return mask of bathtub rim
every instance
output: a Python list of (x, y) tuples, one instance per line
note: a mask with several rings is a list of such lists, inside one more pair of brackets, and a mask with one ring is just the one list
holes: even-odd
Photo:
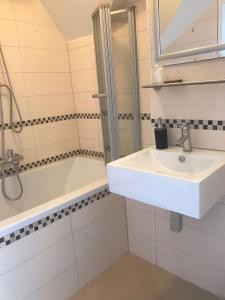
[[(0, 221), (0, 237), (6, 236), (20, 229), (33, 223), (65, 208), (76, 203), (85, 198), (87, 198), (108, 187), (108, 180), (106, 174), (105, 177), (101, 179), (97, 180), (92, 183), (68, 193), (50, 200), (46, 202), (29, 209), (23, 212), (19, 212), (19, 213), (13, 216)], [(73, 160), (79, 158), (83, 158), (93, 160), (93, 158), (79, 156), (70, 158), (57, 162), (47, 165), (41, 166), (32, 170), (27, 170), (21, 174), (28, 174), (35, 171), (50, 167), (51, 166), (61, 164), (69, 160)]]

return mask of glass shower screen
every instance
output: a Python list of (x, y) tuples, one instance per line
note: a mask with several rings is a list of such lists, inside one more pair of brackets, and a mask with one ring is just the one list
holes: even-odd
[(96, 10), (93, 15), (94, 40), (95, 44), (98, 84), (98, 94), (93, 95), (94, 98), (98, 98), (100, 102), (100, 108), (104, 146), (105, 162), (107, 163), (111, 161), (127, 155), (141, 149), (140, 120), (139, 97), (139, 91), (136, 42), (135, 17), (135, 11), (134, 7), (114, 12), (110, 12), (110, 5), (106, 4), (102, 4)]

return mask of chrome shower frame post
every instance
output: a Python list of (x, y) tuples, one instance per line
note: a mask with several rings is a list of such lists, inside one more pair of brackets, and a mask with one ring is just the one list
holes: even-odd
[[(97, 67), (98, 87), (99, 91), (97, 92), (101, 95), (104, 94), (104, 97), (99, 97), (100, 102), (101, 118), (103, 134), (105, 161), (107, 163), (120, 157), (119, 152), (119, 146), (117, 114), (116, 97), (115, 93), (116, 89), (114, 69), (113, 65), (112, 44), (111, 17), (110, 6), (109, 4), (101, 4), (92, 15), (94, 31), (95, 54), (96, 56)], [(106, 129), (104, 121), (105, 119), (105, 114), (107, 114), (109, 131), (108, 133)], [(96, 25), (99, 20), (100, 33)], [(110, 145), (107, 142), (109, 137)], [(107, 101), (107, 106), (103, 102)]]
[(136, 27), (135, 14), (135, 6), (131, 6), (128, 10), (128, 21), (129, 31), (130, 53), (130, 64), (131, 68), (132, 86), (132, 98), (133, 120), (133, 127), (134, 147), (134, 151), (138, 151), (142, 149), (141, 133), (140, 109), (140, 105), (139, 82), (138, 62), (137, 47)]

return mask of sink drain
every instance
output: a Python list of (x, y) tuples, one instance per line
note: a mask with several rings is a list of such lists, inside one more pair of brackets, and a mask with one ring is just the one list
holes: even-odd
[(184, 163), (186, 161), (186, 157), (181, 155), (182, 156), (179, 156), (178, 160), (182, 163)]

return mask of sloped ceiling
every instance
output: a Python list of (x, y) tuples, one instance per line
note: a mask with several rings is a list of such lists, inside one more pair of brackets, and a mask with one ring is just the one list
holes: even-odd
[(92, 22), (91, 15), (97, 6), (102, 3), (110, 3), (113, 9), (118, 9), (122, 7), (126, 7), (127, 0), (66, 0), (41, 0), (43, 4), (51, 16), (58, 27), (62, 32), (67, 40), (71, 40), (88, 35), (92, 33)]

